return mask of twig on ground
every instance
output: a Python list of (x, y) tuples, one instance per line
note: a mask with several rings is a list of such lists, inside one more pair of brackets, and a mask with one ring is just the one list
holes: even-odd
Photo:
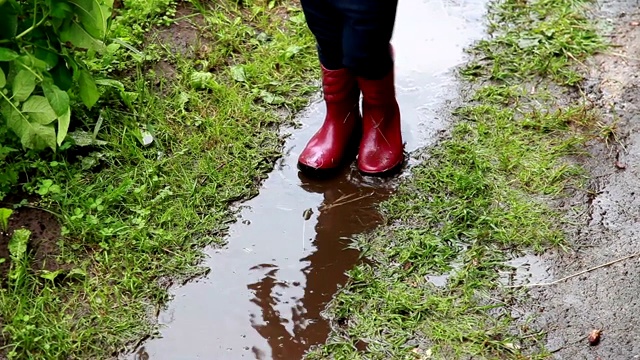
[(629, 60), (636, 61), (640, 61), (640, 59), (638, 58), (633, 57), (620, 53), (610, 52), (608, 52), (604, 54), (620, 57)]
[(527, 284), (504, 286), (507, 288), (538, 287), (541, 286), (547, 286), (554, 285), (561, 282), (581, 275), (595, 270), (615, 264), (634, 257), (640, 256), (640, 252), (638, 252), (633, 254), (626, 256), (592, 268), (570, 275), (554, 281), (546, 283), (539, 283)]

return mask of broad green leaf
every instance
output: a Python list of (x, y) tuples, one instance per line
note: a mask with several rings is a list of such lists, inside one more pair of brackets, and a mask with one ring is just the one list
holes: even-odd
[(51, 148), (55, 153), (56, 149), (56, 133), (53, 124), (46, 125), (36, 124), (32, 124), (33, 131), (29, 138), (25, 141), (22, 140), (24, 145), (26, 141), (27, 147), (38, 150), (41, 150), (47, 147)]
[(45, 82), (42, 87), (45, 95), (50, 105), (53, 109), (57, 117), (65, 114), (68, 110), (70, 102), (68, 94), (64, 91), (60, 90), (56, 85), (49, 82)]
[(74, 268), (66, 275), (69, 277), (78, 277), (85, 278), (87, 277), (87, 273), (85, 270), (78, 268)]
[(61, 30), (60, 35), (60, 40), (63, 42), (70, 42), (75, 46), (82, 49), (101, 51), (104, 48), (104, 44), (100, 41), (91, 36), (84, 28), (77, 23), (78, 22), (73, 21), (68, 25)]
[(122, 47), (120, 44), (116, 43), (112, 43), (108, 45), (107, 44), (105, 51), (109, 54), (113, 54)]
[(34, 74), (26, 69), (23, 69), (18, 72), (16, 76), (13, 80), (12, 100), (23, 101), (27, 99), (31, 94), (34, 90), (36, 85), (36, 78)]
[(18, 53), (10, 49), (0, 47), (0, 61), (5, 62), (11, 61), (14, 60), (19, 57)]
[(96, 12), (96, 16), (97, 18), (102, 20), (101, 29), (102, 36), (98, 38), (103, 39), (107, 35), (109, 28), (109, 20), (112, 15), (111, 7), (110, 7), (106, 5), (99, 5), (98, 7), (97, 5), (95, 12)]
[(56, 53), (47, 49), (41, 47), (37, 47), (34, 52), (34, 56), (39, 60), (42, 61), (42, 65), (45, 65), (44, 70), (48, 71), (53, 68), (58, 64), (59, 60), (59, 55)]
[(13, 64), (17, 64), (16, 69), (26, 70), (32, 73), (37, 73), (39, 69), (41, 71), (46, 71), (49, 65), (45, 62), (28, 53), (29, 54), (22, 55), (13, 61)]
[(11, 102), (3, 100), (0, 100), (0, 113), (4, 118), (6, 123), (8, 124), (9, 120), (13, 115), (14, 117), (14, 109), (11, 103)]
[[(49, 23), (50, 23), (51, 27), (58, 33), (60, 28), (65, 24), (66, 17), (70, 15), (66, 15), (66, 16), (62, 18), (54, 17), (52, 16)], [(71, 12), (68, 14), (72, 14)]]
[(80, 73), (79, 80), (80, 96), (84, 104), (90, 109), (97, 101), (99, 97), (99, 93), (95, 82), (93, 78), (89, 72), (83, 69)]
[(243, 66), (236, 65), (231, 67), (231, 71), (232, 77), (233, 79), (239, 82), (244, 82), (246, 81), (246, 77)]
[(96, 0), (71, 0), (68, 2), (74, 6), (74, 11), (78, 16), (83, 27), (92, 37), (99, 39), (103, 39), (106, 33), (107, 27), (107, 20), (110, 15), (110, 11), (108, 7), (103, 5)]
[(139, 95), (137, 92), (133, 92), (123, 91), (120, 95), (125, 104), (130, 107), (133, 107), (133, 102), (137, 99)]
[(47, 71), (51, 69), (51, 67), (49, 63), (45, 61), (30, 55), (29, 54), (30, 59), (31, 59), (29, 68), (36, 69), (42, 71)]
[(191, 74), (191, 86), (194, 88), (199, 89), (206, 88), (209, 83), (213, 78), (213, 74), (209, 72), (195, 72)]
[(61, 116), (58, 119), (58, 123), (57, 142), (58, 146), (60, 146), (66, 137), (69, 128), (70, 122), (71, 110), (68, 106), (66, 113)]
[(296, 45), (292, 45), (288, 47), (285, 52), (285, 57), (288, 59), (292, 58), (294, 56), (299, 53), (302, 49), (302, 47)]
[(16, 133), (20, 139), (23, 147), (27, 149), (42, 150), (47, 147), (50, 147), (54, 152), (56, 149), (56, 135), (54, 125), (44, 125), (29, 122), (25, 115), (13, 109), (9, 109), (7, 117), (6, 111), (3, 111), (3, 115), (6, 118), (8, 127)]
[(10, 217), (13, 212), (13, 210), (6, 208), (0, 208), (0, 228), (3, 232), (8, 230), (8, 221)]
[(58, 269), (59, 270), (53, 271), (43, 270), (42, 275), (41, 273), (40, 277), (51, 281), (54, 281), (56, 277), (57, 277), (61, 274), (62, 270)]
[(0, 89), (4, 88), (6, 85), (6, 77), (1, 67), (0, 69)]
[[(5, 102), (6, 106), (3, 106), (2, 110), (2, 114), (5, 119), (7, 126), (12, 130), (20, 137), (27, 130), (25, 126), (29, 127), (28, 126), (28, 119), (21, 113), (15, 109), (7, 102)], [(27, 122), (27, 124), (23, 124), (23, 122)]]
[(26, 252), (28, 243), (31, 233), (28, 229), (17, 229), (9, 241), (8, 248), (10, 255), (12, 259), (18, 260), (22, 259)]
[(57, 117), (56, 113), (49, 103), (49, 102), (45, 97), (37, 95), (33, 95), (23, 103), (22, 112), (24, 113), (28, 113), (30, 119), (40, 124), (45, 125), (49, 124), (54, 121)]
[(305, 21), (305, 17), (303, 13), (300, 13), (296, 15), (290, 17), (289, 20), (297, 24), (303, 24)]
[(276, 95), (265, 90), (260, 91), (260, 98), (261, 96), (262, 100), (269, 104), (274, 105), (276, 105), (284, 103), (285, 101), (284, 97), (277, 95)]
[(73, 12), (73, 11), (70, 5), (66, 2), (57, 0), (52, 2), (51, 11), (51, 16), (55, 18), (62, 19), (66, 19), (69, 14)]
[(97, 85), (108, 86), (110, 86), (115, 88), (121, 91), (125, 91), (125, 88), (122, 82), (116, 80), (110, 79), (97, 79), (96, 82)]

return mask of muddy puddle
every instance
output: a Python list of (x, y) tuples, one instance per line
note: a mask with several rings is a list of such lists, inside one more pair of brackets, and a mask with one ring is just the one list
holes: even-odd
[[(346, 279), (345, 272), (356, 264), (359, 254), (347, 248), (351, 238), (378, 225), (382, 220), (377, 211), (378, 204), (392, 194), (398, 180), (365, 179), (352, 169), (347, 169), (335, 179), (321, 181), (304, 178), (296, 168), (297, 158), (305, 143), (321, 124), (324, 114), (324, 103), (317, 101), (299, 118), (303, 128), (290, 131), (283, 157), (263, 185), (257, 197), (243, 204), (237, 222), (231, 227), (226, 248), (207, 250), (208, 258), (204, 265), (211, 269), (207, 277), (172, 290), (174, 298), (160, 316), (159, 321), (163, 326), (160, 337), (148, 341), (126, 358), (155, 360), (174, 359), (300, 359), (311, 346), (324, 342), (329, 332), (329, 325), (321, 316), (322, 310)], [(409, 152), (432, 144), (448, 125), (445, 106), (456, 97), (458, 91), (453, 69), (465, 60), (464, 48), (483, 36), (483, 18), (486, 0), (400, 0), (393, 42), (396, 53), (396, 85), (403, 118), (403, 136)]]
[(553, 281), (554, 278), (549, 264), (547, 264), (543, 258), (534, 254), (526, 254), (512, 259), (504, 263), (512, 269), (508, 271), (501, 272), (499, 281), (506, 286), (515, 286), (537, 284)]

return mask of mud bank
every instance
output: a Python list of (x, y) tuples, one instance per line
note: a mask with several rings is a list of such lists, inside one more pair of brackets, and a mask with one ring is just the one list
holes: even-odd
[[(635, 1), (609, 1), (600, 3), (593, 13), (604, 26), (604, 31), (614, 46), (605, 54), (598, 55), (589, 63), (590, 77), (584, 89), (587, 99), (601, 111), (602, 130), (611, 132), (608, 141), (592, 141), (587, 148), (588, 156), (581, 161), (588, 172), (590, 180), (586, 191), (579, 191), (560, 204), (567, 211), (573, 224), (569, 230), (571, 243), (568, 251), (559, 251), (545, 256), (545, 261), (554, 279), (559, 279), (639, 252), (640, 218), (640, 79), (637, 72), (640, 67), (640, 12)], [(534, 287), (530, 290), (532, 312), (537, 314), (534, 326), (547, 333), (546, 346), (556, 359), (640, 359), (640, 299), (640, 256), (632, 258), (577, 276), (552, 286)], [(602, 330), (600, 345), (590, 346), (587, 337), (592, 330)]]

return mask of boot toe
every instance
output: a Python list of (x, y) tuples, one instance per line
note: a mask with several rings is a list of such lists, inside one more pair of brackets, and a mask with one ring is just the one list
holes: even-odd
[(313, 152), (311, 153), (304, 153), (299, 157), (298, 162), (299, 165), (305, 168), (313, 170), (319, 170), (332, 169), (340, 165), (336, 163), (335, 159), (331, 158), (327, 158), (324, 153)]
[(369, 175), (384, 175), (393, 172), (402, 165), (404, 158), (404, 156), (401, 150), (399, 155), (391, 154), (387, 154), (390, 156), (366, 156), (358, 158), (358, 169), (363, 173)]

